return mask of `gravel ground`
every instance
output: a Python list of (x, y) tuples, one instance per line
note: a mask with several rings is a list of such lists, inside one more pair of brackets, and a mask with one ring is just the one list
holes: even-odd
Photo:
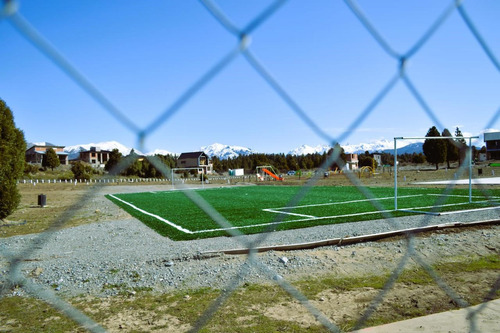
[[(407, 250), (406, 241), (401, 238), (393, 241), (375, 242), (339, 247), (335, 246), (289, 252), (266, 252), (258, 255), (259, 260), (269, 268), (269, 272), (248, 265), (246, 255), (234, 256), (219, 254), (210, 256), (202, 255), (203, 252), (245, 247), (250, 242), (262, 236), (254, 235), (237, 238), (222, 237), (190, 241), (173, 241), (159, 235), (134, 218), (128, 218), (59, 230), (41, 240), (37, 234), (0, 239), (0, 277), (3, 282), (8, 276), (8, 256), (29, 249), (21, 266), (22, 272), (36, 283), (53, 289), (66, 295), (114, 295), (120, 293), (134, 293), (140, 290), (165, 291), (203, 287), (224, 288), (238, 273), (243, 267), (249, 267), (249, 273), (240, 281), (259, 282), (282, 278), (289, 280), (310, 274), (333, 272), (351, 274), (379, 273), (383, 270), (392, 270), (397, 261)], [(269, 233), (258, 246), (308, 242), (340, 237), (364, 235), (425, 225), (498, 219), (499, 211), (496, 209), (439, 216), (415, 216), (392, 219), (340, 224)], [(479, 254), (493, 250), (499, 251), (500, 237), (500, 226), (496, 225), (485, 229), (476, 229), (458, 233), (436, 233), (418, 240), (416, 247), (420, 254), (430, 262), (443, 256), (442, 251), (456, 250), (458, 255), (467, 250)], [(23, 289), (13, 289), (8, 292), (15, 295), (24, 295)], [(481, 246), (474, 247), (479, 238)]]

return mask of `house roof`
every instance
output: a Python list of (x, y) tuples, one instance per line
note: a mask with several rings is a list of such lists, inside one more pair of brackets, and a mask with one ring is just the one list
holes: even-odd
[(181, 153), (178, 159), (189, 158), (198, 158), (203, 155), (209, 157), (204, 152), (200, 151), (198, 152), (191, 152)]
[(484, 133), (484, 139), (485, 143), (487, 141), (500, 140), (500, 132), (487, 132), (489, 133)]

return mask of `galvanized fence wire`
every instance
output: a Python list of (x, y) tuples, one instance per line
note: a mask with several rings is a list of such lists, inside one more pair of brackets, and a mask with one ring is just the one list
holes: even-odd
[[(118, 108), (88, 79), (20, 14), (17, 0), (5, 0), (0, 13), (0, 19), (9, 22), (17, 31), (78, 85), (121, 125), (131, 131), (137, 140), (138, 148), (142, 148), (147, 137), (161, 126), (165, 126), (173, 115), (181, 111), (184, 105), (241, 54), (250, 66), (288, 106), (296, 116), (324, 141), (334, 147), (337, 142), (344, 142), (363, 122), (401, 80), (423, 111), (438, 127), (445, 128), (435, 112), (429, 105), (409, 77), (405, 66), (410, 59), (421, 50), (453, 12), (458, 11), (466, 26), (496, 69), (500, 72), (500, 64), (465, 9), (462, 0), (453, 0), (430, 26), (424, 34), (404, 53), (397, 52), (375, 27), (354, 1), (344, 0), (345, 4), (383, 50), (396, 61), (396, 72), (355, 118), (345, 131), (337, 137), (332, 137), (308, 115), (307, 111), (300, 106), (250, 49), (251, 34), (278, 12), (287, 1), (283, 0), (275, 1), (240, 29), (213, 1), (200, 0), (201, 4), (214, 19), (236, 39), (236, 45), (224, 55), (148, 125), (141, 128)], [(249, 255), (238, 273), (223, 290), (221, 294), (207, 309), (193, 326), (192, 331), (197, 331), (204, 327), (227, 300), (239, 287), (252, 268), (257, 269), (298, 301), (325, 327), (335, 333), (341, 329), (311, 303), (300, 291), (259, 260), (255, 249), (266, 240), (269, 231), (275, 231), (284, 218), (283, 214), (277, 216), (273, 224), (251, 241), (247, 240), (240, 231), (199, 195), (180, 184), (187, 197), (239, 242), (242, 247), (248, 249)], [(86, 205), (99, 190), (99, 186), (90, 186), (84, 198), (56, 219), (49, 229), (37, 236), (31, 245), (16, 256), (4, 247), (0, 249), (2, 254), (9, 262), (9, 270), (0, 295), (6, 294), (12, 286), (19, 286), (66, 314), (72, 320), (92, 332), (103, 332), (104, 328), (55, 294), (52, 290), (35, 285), (21, 273), (21, 263), (39, 248), (72, 217), (73, 212)], [(409, 260), (414, 260), (428, 273), (439, 287), (460, 307), (465, 307), (469, 304), (440, 277), (415, 248), (413, 234), (406, 235), (406, 252), (382, 288), (358, 321), (355, 328), (361, 328), (374, 313), (394, 286)], [(354, 175), (346, 173), (351, 182), (393, 228), (398, 228), (399, 224), (392, 214), (385, 211), (372, 192)], [(317, 172), (288, 203), (288, 208), (301, 201), (320, 179), (322, 172)], [(340, 149), (336, 146), (319, 170), (324, 171), (334, 162), (341, 166)], [(154, 156), (146, 157), (167, 179), (171, 176), (171, 169)], [(477, 331), (477, 316), (484, 308), (483, 304), (467, 316), (471, 331)], [(446, 194), (453, 190), (455, 185), (448, 185), (434, 204), (433, 212), (438, 212)], [(133, 158), (125, 159), (112, 170), (111, 174), (124, 170), (133, 162)], [(484, 298), (489, 300), (500, 288), (500, 276)], [(485, 129), (495, 124), (500, 115), (500, 107), (486, 124)], [(430, 216), (424, 216), (419, 223), (423, 226), (430, 224)], [(460, 175), (467, 172), (465, 164), (456, 172)], [(466, 158), (472, 158), (469, 150)]]

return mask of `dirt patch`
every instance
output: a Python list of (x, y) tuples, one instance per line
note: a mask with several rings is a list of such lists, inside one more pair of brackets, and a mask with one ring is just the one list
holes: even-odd
[[(372, 320), (379, 318), (392, 318), (396, 320), (426, 315), (458, 308), (457, 303), (435, 284), (423, 285), (416, 285), (396, 283), (392, 289), (385, 295), (382, 302), (377, 304)], [(348, 291), (326, 290), (322, 291), (309, 301), (329, 319), (333, 322), (345, 327), (360, 319), (369, 308), (376, 296), (380, 294), (382, 290), (366, 287)], [(480, 303), (498, 277), (498, 272), (489, 271), (476, 273), (463, 272), (448, 282), (449, 287), (457, 291), (458, 295), (464, 296), (473, 304)], [(315, 318), (299, 301), (283, 302), (275, 306), (259, 309), (264, 315), (277, 320), (285, 320), (294, 322), (305, 328), (318, 323)], [(472, 292), (473, 297), (466, 296)]]
[(126, 310), (115, 314), (105, 320), (102, 325), (107, 328), (108, 332), (150, 332), (154, 331), (169, 332), (187, 332), (191, 327), (191, 325), (181, 323), (177, 317), (160, 312), (156, 313), (149, 311)]

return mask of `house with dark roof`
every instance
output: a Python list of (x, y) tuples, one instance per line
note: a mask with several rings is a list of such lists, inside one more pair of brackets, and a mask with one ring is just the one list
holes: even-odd
[(487, 159), (491, 159), (500, 160), (500, 132), (490, 132), (488, 133), (484, 133), (484, 139), (486, 146), (486, 151)]
[(52, 148), (56, 153), (59, 158), (61, 165), (68, 165), (68, 153), (64, 152), (64, 146), (60, 146), (56, 145), (46, 142), (40, 144), (33, 144), (26, 150), (25, 154), (25, 158), (26, 162), (33, 164), (41, 164), (44, 156), (49, 148)]
[(210, 160), (208, 155), (201, 151), (196, 152), (189, 152), (183, 153), (178, 157), (177, 162), (177, 168), (198, 168), (198, 173), (211, 174), (213, 171), (213, 166)]

